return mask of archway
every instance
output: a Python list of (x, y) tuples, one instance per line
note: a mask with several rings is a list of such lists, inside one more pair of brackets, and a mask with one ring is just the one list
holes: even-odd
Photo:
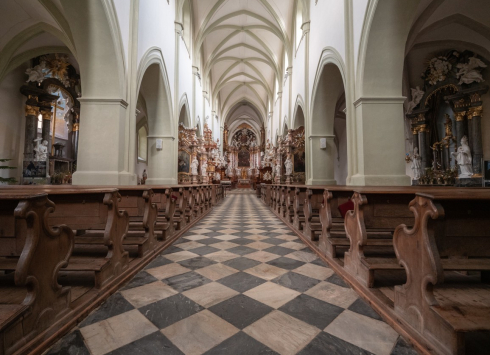
[[(307, 185), (340, 184), (344, 184), (347, 173), (347, 144), (345, 123), (345, 119), (341, 119), (342, 116), (339, 111), (345, 101), (345, 93), (343, 77), (337, 65), (330, 63), (323, 65), (321, 73), (317, 79), (312, 104), (312, 112), (310, 126), (308, 163), (307, 166)], [(342, 165), (340, 166), (340, 153), (342, 153)], [(298, 107), (297, 111), (302, 111), (301, 107)]]
[(147, 172), (148, 178), (146, 182), (148, 185), (167, 184), (173, 184), (177, 182), (177, 151), (174, 143), (169, 96), (160, 64), (156, 63), (150, 65), (147, 69), (141, 82), (140, 93), (146, 104), (146, 110), (148, 126), (148, 168)]

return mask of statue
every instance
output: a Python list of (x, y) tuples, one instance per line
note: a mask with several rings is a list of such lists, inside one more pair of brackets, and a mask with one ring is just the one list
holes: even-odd
[(487, 66), (485, 63), (475, 56), (470, 57), (468, 63), (465, 64), (461, 63), (456, 66), (460, 70), (456, 73), (456, 77), (460, 79), (459, 85), (463, 84), (470, 84), (475, 82), (479, 83), (484, 81), (484, 80), (480, 71), (478, 68), (486, 68)]
[(414, 150), (412, 157), (412, 161), (411, 168), (413, 172), (414, 180), (416, 180), (420, 179), (422, 170), (421, 165), (421, 158), (418, 151), (418, 147), (415, 147)]
[(277, 177), (281, 175), (281, 167), (279, 163), (279, 160), (275, 168), (276, 170), (276, 175)]
[(191, 163), (191, 174), (194, 175), (198, 175), (198, 169), (199, 163), (196, 157), (194, 157), (192, 162)]
[(289, 155), (288, 156), (284, 164), (286, 169), (286, 173), (284, 174), (287, 176), (292, 175), (293, 169), (293, 163)]
[(466, 136), (463, 136), (461, 140), (461, 146), (458, 147), (457, 152), (453, 152), (451, 153), (455, 158), (459, 167), (461, 172), (458, 178), (468, 178), (473, 175), (472, 162), (472, 158), (470, 149), (468, 144), (468, 140)]
[(146, 184), (147, 176), (146, 170), (145, 168), (142, 175), (141, 184), (141, 185), (145, 185)]
[(406, 113), (408, 114), (412, 113), (413, 109), (418, 106), (421, 100), (425, 93), (425, 92), (421, 90), (419, 86), (418, 85), (415, 89), (413, 88), (411, 89), (412, 97), (412, 102), (411, 100), (408, 104), (407, 111)]
[(38, 138), (33, 141), (37, 143), (34, 149), (35, 155), (35, 161), (45, 161), (47, 160), (48, 152), (48, 147), (47, 149), (48, 144), (47, 140), (43, 140), (42, 138)]
[(27, 69), (25, 73), (29, 76), (28, 80), (25, 82), (37, 82), (39, 83), (43, 81), (45, 77), (44, 73), (42, 71), (47, 68), (46, 67), (46, 63), (44, 61), (38, 65), (32, 68)]
[(247, 172), (248, 176), (248, 178), (252, 178), (253, 173), (253, 169), (250, 167)]
[(215, 179), (214, 177), (215, 181), (220, 181), (221, 179), (221, 174), (218, 172), (215, 173)]
[(204, 160), (201, 165), (201, 174), (202, 176), (206, 176), (207, 174), (207, 167), (208, 165), (206, 160)]
[(239, 178), (241, 175), (241, 168), (235, 168), (236, 174)]

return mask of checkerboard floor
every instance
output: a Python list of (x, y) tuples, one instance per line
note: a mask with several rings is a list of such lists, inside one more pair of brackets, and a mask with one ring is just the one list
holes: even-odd
[(323, 262), (316, 257), (253, 193), (232, 193), (205, 218), (153, 261), (131, 281), (80, 323), (78, 327), (52, 347), (47, 354), (103, 355), (108, 354), (187, 354), (191, 355), (210, 354), (236, 355), (255, 354), (391, 354), (396, 355), (417, 353)]

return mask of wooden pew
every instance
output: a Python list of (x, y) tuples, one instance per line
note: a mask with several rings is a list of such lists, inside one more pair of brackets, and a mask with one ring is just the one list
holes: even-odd
[(186, 196), (185, 187), (179, 187), (173, 189), (173, 196), (177, 197), (174, 215), (173, 219), (176, 230), (182, 230), (187, 224), (186, 210), (187, 210), (188, 199)]
[[(63, 287), (58, 284), (58, 277), (59, 269), (67, 265), (74, 246), (74, 235), (71, 229), (64, 225), (53, 227), (48, 223), (48, 215), (56, 209), (54, 203), (50, 201), (45, 193), (15, 192), (7, 192), (1, 191), (0, 198), (0, 270), (7, 271), (14, 271), (14, 281), (16, 287), (25, 289), (25, 299), (20, 303), (0, 304), (0, 354), (12, 354), (29, 341), (55, 323), (62, 317), (70, 313), (71, 296), (69, 287)], [(7, 282), (3, 279), (0, 291), (2, 293)]]
[(156, 204), (158, 208), (158, 212), (157, 221), (155, 227), (156, 232), (158, 240), (165, 240), (172, 236), (175, 232), (175, 227), (174, 218), (176, 207), (176, 201), (178, 197), (173, 197), (173, 187), (165, 185), (166, 186), (155, 185), (157, 186), (151, 186), (154, 193), (152, 200), (152, 202)]
[(309, 239), (313, 241), (318, 241), (322, 230), (320, 219), (320, 209), (323, 201), (323, 197), (324, 187), (313, 187), (309, 186), (307, 192), (306, 191), (305, 201), (303, 206), (303, 210), (305, 219), (303, 230), (303, 234)]
[[(413, 218), (407, 207), (414, 195), (414, 190), (410, 188), (362, 188), (355, 191), (351, 199), (354, 204), (354, 210), (348, 211), (345, 217), (345, 228), (346, 236), (350, 241), (349, 249), (344, 255), (344, 268), (364, 286), (369, 287), (374, 287), (374, 275), (376, 271), (387, 270), (403, 270), (399, 264), (394, 254), (392, 234), (397, 226), (403, 223), (413, 225)], [(366, 247), (374, 247), (378, 249), (383, 249), (387, 251), (381, 255), (368, 257), (365, 252)]]
[(286, 187), (285, 198), (285, 204), (283, 213), (283, 217), (290, 223), (292, 224), (293, 223), (294, 215), (294, 202), (296, 186), (288, 186)]
[(305, 203), (307, 187), (305, 186), (296, 186), (294, 194), (293, 210), (294, 212), (293, 223), (293, 227), (299, 231), (303, 231), (305, 221), (304, 208), (304, 203)]
[(284, 209), (285, 205), (286, 189), (286, 186), (280, 184), (279, 189), (278, 203), (277, 203), (275, 212), (281, 216), (283, 216)]
[[(401, 224), (394, 233), (394, 248), (400, 264), (406, 269), (408, 283), (395, 287), (395, 311), (397, 316), (409, 324), (442, 354), (465, 354), (465, 334), (481, 331), (490, 331), (490, 287), (488, 286), (490, 271), (490, 191), (481, 189), (455, 189), (436, 192), (418, 193), (409, 206), (415, 218), (413, 229)], [(448, 270), (465, 271), (480, 271), (482, 280), (488, 283), (465, 284), (462, 288), (459, 284), (451, 285), (446, 282), (450, 275), (443, 272)]]

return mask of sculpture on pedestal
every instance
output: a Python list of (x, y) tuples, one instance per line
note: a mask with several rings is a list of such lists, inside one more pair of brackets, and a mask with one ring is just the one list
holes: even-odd
[(458, 147), (457, 152), (451, 153), (455, 158), (460, 170), (459, 178), (468, 178), (473, 175), (472, 160), (471, 152), (468, 143), (467, 137), (463, 136), (461, 140), (461, 146)]
[(413, 172), (413, 176), (414, 180), (418, 180), (421, 176), (422, 171), (421, 164), (421, 158), (418, 152), (418, 147), (415, 147), (414, 150), (411, 160), (412, 160), (411, 168)]
[(415, 89), (413, 88), (411, 89), (412, 97), (412, 102), (411, 100), (408, 104), (407, 111), (406, 113), (408, 114), (412, 113), (413, 109), (418, 106), (421, 100), (425, 93), (423, 90), (422, 91), (418, 85)]
[(201, 170), (201, 175), (203, 176), (207, 176), (207, 167), (208, 165), (206, 160), (205, 159), (202, 163)]
[(191, 163), (191, 174), (195, 176), (199, 175), (198, 174), (198, 169), (199, 163), (196, 157), (194, 157)]
[(35, 157), (34, 161), (45, 161), (47, 160), (48, 150), (47, 145), (48, 147), (48, 143), (47, 141), (42, 139), (43, 138), (38, 138), (33, 141), (37, 143), (37, 144), (35, 148), (34, 147)]
[(278, 177), (281, 175), (281, 167), (279, 163), (280, 162), (278, 162), (275, 168), (275, 172), (277, 178)]
[(284, 164), (286, 169), (286, 171), (285, 175), (288, 176), (292, 175), (293, 169), (293, 163), (289, 155), (288, 156)]

